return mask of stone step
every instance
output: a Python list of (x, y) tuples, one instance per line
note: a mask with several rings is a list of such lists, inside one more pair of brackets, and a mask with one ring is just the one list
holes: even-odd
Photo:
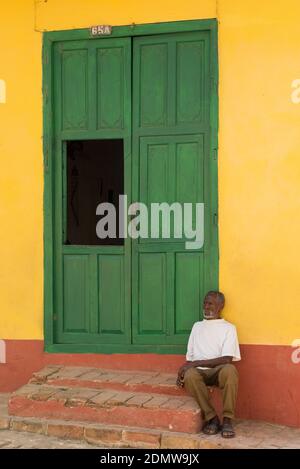
[(33, 384), (43, 384), (61, 386), (82, 387), (93, 389), (101, 389), (106, 388), (123, 391), (165, 394), (176, 396), (182, 396), (186, 395), (184, 391), (176, 386), (176, 374), (171, 374), (155, 372), (126, 371), (81, 367), (47, 366), (47, 367), (35, 373), (30, 381)]
[(40, 418), (17, 417), (6, 415), (0, 415), (0, 429), (6, 429), (23, 432), (34, 433), (62, 439), (87, 442), (91, 444), (109, 448), (129, 448), (152, 449), (218, 449), (231, 447), (227, 443), (218, 436), (212, 436), (208, 437), (203, 434), (189, 434), (177, 432), (161, 431), (135, 427), (127, 427), (115, 425), (94, 424), (81, 421), (71, 421)]
[(8, 406), (9, 414), (22, 417), (59, 418), (65, 420), (73, 420), (112, 425), (139, 427), (164, 431), (187, 433), (198, 433), (202, 426), (201, 412), (193, 398), (188, 396), (173, 396), (155, 393), (145, 393), (133, 391), (120, 391), (113, 389), (99, 389), (72, 387), (61, 387), (54, 385), (33, 383), (24, 386), (11, 395)]

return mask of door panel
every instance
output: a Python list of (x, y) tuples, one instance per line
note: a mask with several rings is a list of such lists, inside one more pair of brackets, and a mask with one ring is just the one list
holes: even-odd
[(122, 129), (124, 125), (124, 73), (123, 73), (125, 61), (124, 48), (115, 46), (97, 48), (97, 129)]
[(62, 128), (65, 130), (79, 130), (88, 129), (88, 77), (87, 73), (88, 69), (88, 49), (77, 49), (73, 50), (64, 50), (61, 54), (62, 80), (62, 120), (63, 124)]
[[(166, 258), (165, 254), (159, 253), (142, 253), (139, 257), (139, 300), (140, 310), (138, 328), (139, 334), (143, 334), (152, 336), (151, 340), (155, 340), (153, 338), (154, 335), (156, 340), (160, 336), (165, 334), (166, 322)], [(152, 295), (154, 291), (156, 295)]]
[[(204, 202), (204, 170), (203, 166), (204, 162), (204, 135), (177, 135), (179, 136), (140, 137), (140, 157), (139, 155), (140, 176), (138, 184), (139, 188), (139, 196), (138, 200), (147, 205), (149, 215), (151, 204), (165, 202), (172, 204), (175, 202), (180, 203), (182, 208), (184, 203), (191, 203)], [(162, 229), (157, 235), (159, 241), (166, 243), (184, 241), (184, 232), (179, 239), (176, 237), (172, 226), (169, 239), (163, 239)], [(140, 239), (140, 243), (155, 243), (158, 239), (152, 238)], [(151, 220), (149, 216), (148, 224), (149, 232), (154, 231), (154, 227), (151, 226)]]
[(203, 166), (204, 160), (204, 136), (200, 136), (198, 137), (189, 137), (176, 143), (175, 154), (176, 161), (175, 174), (175, 179), (176, 183), (175, 188), (175, 200), (181, 203), (191, 203), (204, 202), (204, 170)]
[(140, 49), (141, 85), (140, 93), (139, 97), (140, 101), (140, 126), (165, 126), (167, 123), (167, 104), (168, 82), (168, 48), (166, 43), (164, 44), (143, 44)]
[(99, 280), (98, 284), (99, 298), (99, 332), (102, 334), (117, 334), (121, 335), (125, 333), (125, 325), (124, 321), (125, 317), (124, 266), (124, 260), (123, 256), (117, 255), (99, 255)]
[(198, 320), (201, 315), (202, 307), (201, 299), (203, 296), (203, 253), (197, 253), (197, 254), (188, 252), (182, 253), (175, 253), (175, 320), (174, 333), (177, 334), (190, 334), (190, 325)]
[(159, 130), (174, 129), (199, 132), (201, 126), (209, 127), (210, 83), (209, 32), (194, 32), (188, 33), (141, 37), (133, 38), (133, 65), (135, 86), (133, 86), (134, 104), (133, 120), (135, 132), (139, 130), (145, 135), (150, 128), (157, 134)]
[(88, 256), (84, 255), (68, 255), (64, 257), (64, 307), (63, 330), (65, 333), (72, 332), (89, 332), (89, 314), (90, 310), (89, 305), (89, 295)]
[(204, 87), (205, 83), (205, 45), (204, 40), (192, 41), (179, 41), (176, 44), (176, 57), (177, 61), (176, 74), (176, 79), (177, 83), (176, 90), (176, 124), (202, 122), (204, 118), (205, 102), (205, 91)]

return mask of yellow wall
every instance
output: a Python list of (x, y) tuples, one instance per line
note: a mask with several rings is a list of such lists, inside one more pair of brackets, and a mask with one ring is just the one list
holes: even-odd
[(42, 154), (41, 31), (88, 27), (94, 24), (110, 24), (114, 25), (170, 21), (218, 17), (219, 22), (220, 100), (219, 165), (220, 243), (220, 287), (227, 296), (226, 318), (237, 323), (241, 343), (288, 344), (300, 336), (300, 297), (298, 293), (300, 274), (300, 255), (298, 248), (300, 226), (300, 106), (291, 102), (291, 82), (300, 77), (300, 30), (298, 22), (300, 15), (300, 3), (296, 0), (191, 0), (187, 2), (176, 0), (47, 0), (2, 0), (0, 6), (0, 79), (6, 82), (6, 102), (0, 104), (0, 338), (43, 339), (43, 209), (42, 204), (43, 182)]
[(228, 296), (228, 307), (226, 311), (228, 318), (237, 324), (242, 343), (290, 344), (294, 338), (300, 337), (300, 297), (299, 293), (300, 267), (299, 237), (300, 229), (300, 106), (291, 102), (291, 82), (296, 78), (300, 78), (300, 30), (299, 26), (300, 2), (296, 0), (221, 0), (218, 10), (220, 24), (219, 45), (220, 67), (219, 201), (220, 215), (220, 286)]
[(43, 323), (43, 183), (42, 144), (41, 33), (34, 33), (34, 3), (29, 0), (9, 1), (0, 0), (0, 79), (5, 80), (6, 86), (6, 104), (0, 104), (0, 338), (41, 338)]

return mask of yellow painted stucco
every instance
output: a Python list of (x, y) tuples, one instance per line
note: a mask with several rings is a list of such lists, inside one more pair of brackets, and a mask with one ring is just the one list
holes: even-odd
[(42, 31), (81, 28), (96, 24), (122, 25), (208, 18), (219, 18), (219, 219), (220, 255), (220, 286), (227, 298), (225, 317), (237, 325), (241, 343), (253, 344), (289, 344), (300, 335), (300, 298), (298, 293), (300, 274), (300, 254), (298, 250), (300, 225), (300, 105), (292, 102), (292, 82), (300, 77), (299, 31), (300, 5), (299, 0), (191, 0), (187, 2), (176, 0), (115, 0), (40, 0), (2, 0), (0, 6), (0, 79), (6, 88), (5, 98), (0, 105), (0, 339), (43, 339), (43, 192), (42, 137)]

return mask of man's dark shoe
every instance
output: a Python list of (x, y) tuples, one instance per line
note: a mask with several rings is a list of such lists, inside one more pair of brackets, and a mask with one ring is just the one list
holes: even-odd
[(202, 431), (207, 435), (214, 435), (218, 433), (221, 429), (221, 427), (219, 419), (217, 416), (215, 416), (204, 424)]
[(221, 434), (223, 438), (231, 438), (235, 437), (235, 432), (232, 424), (231, 419), (224, 419), (223, 424), (221, 430)]

